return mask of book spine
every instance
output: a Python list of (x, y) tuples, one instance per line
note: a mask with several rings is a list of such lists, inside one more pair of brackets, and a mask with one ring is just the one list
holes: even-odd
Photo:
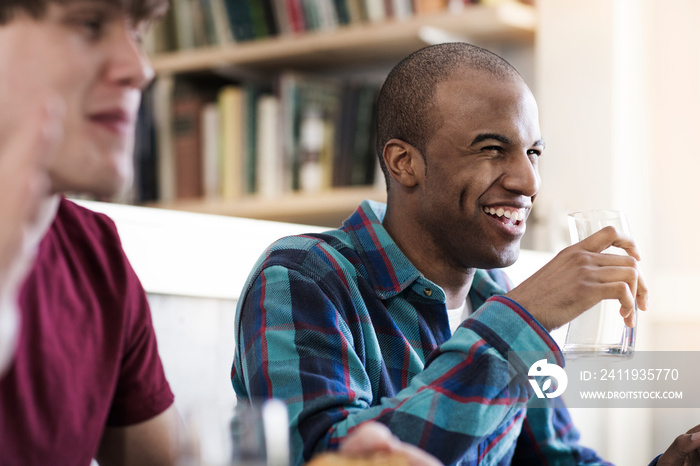
[(233, 41), (233, 37), (228, 18), (228, 16), (224, 0), (209, 0), (213, 17), (215, 30), (216, 42), (219, 45), (224, 45)]
[(207, 103), (202, 110), (201, 120), (202, 146), (201, 150), (202, 156), (202, 181), (204, 197), (208, 199), (215, 199), (221, 197), (221, 187), (219, 174), (221, 173), (220, 160), (221, 147), (220, 140), (221, 135), (220, 132), (221, 125), (220, 120), (218, 103)]
[(172, 5), (175, 23), (176, 44), (178, 49), (189, 49), (195, 47), (195, 35), (192, 20), (192, 13), (193, 15), (191, 0), (173, 0), (173, 5)]
[(241, 171), (242, 163), (242, 149), (243, 127), (241, 119), (243, 100), (241, 87), (234, 85), (223, 87), (219, 95), (221, 147), (221, 190), (223, 199), (232, 200), (240, 198), (243, 192)]
[(334, 2), (338, 23), (340, 25), (347, 25), (351, 23), (351, 19), (346, 0), (334, 0)]
[(273, 4), (273, 9), (275, 21), (278, 31), (280, 35), (288, 35), (292, 33), (292, 28), (290, 19), (286, 0), (272, 0)]
[(304, 19), (304, 13), (302, 3), (303, 0), (286, 0), (288, 15), (291, 27), (292, 32), (297, 33), (304, 32), (307, 28)]
[(226, 0), (225, 4), (230, 27), (234, 38), (237, 41), (245, 41), (255, 39), (255, 33), (254, 31), (247, 0)]
[(248, 10), (255, 39), (260, 39), (268, 37), (270, 35), (265, 15), (265, 11), (261, 0), (247, 0), (248, 4)]
[(263, 95), (258, 99), (257, 110), (259, 121), (256, 131), (256, 181), (257, 191), (261, 197), (270, 199), (281, 196), (283, 192), (282, 186), (284, 185), (282, 159), (280, 151), (279, 126), (280, 109), (279, 98), (273, 95)]
[(175, 178), (176, 184), (175, 193), (177, 199), (189, 199), (202, 197), (203, 192), (201, 182), (202, 178), (200, 130), (201, 125), (199, 120), (202, 106), (201, 98), (191, 85), (176, 82), (173, 98), (173, 139), (175, 158)]
[(175, 168), (173, 144), (172, 117), (172, 104), (174, 81), (173, 76), (161, 76), (156, 81), (154, 85), (154, 105), (156, 116), (158, 159), (157, 163), (158, 169), (158, 197), (160, 201), (167, 202), (172, 202), (175, 198)]

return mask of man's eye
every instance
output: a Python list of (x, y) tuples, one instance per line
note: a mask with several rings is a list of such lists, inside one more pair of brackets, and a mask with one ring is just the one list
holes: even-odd
[(104, 30), (105, 24), (105, 19), (101, 16), (92, 16), (80, 19), (77, 23), (78, 25), (86, 34), (91, 40), (97, 39), (101, 36)]
[(531, 149), (527, 151), (528, 155), (539, 157), (542, 155), (542, 151), (535, 149)]

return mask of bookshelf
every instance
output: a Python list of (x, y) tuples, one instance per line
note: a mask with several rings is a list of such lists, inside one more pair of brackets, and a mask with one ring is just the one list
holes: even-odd
[[(405, 18), (363, 22), (343, 25), (331, 30), (314, 30), (299, 34), (280, 35), (262, 39), (157, 53), (150, 55), (158, 79), (166, 80), (199, 73), (207, 73), (224, 76), (241, 72), (256, 76), (271, 76), (291, 70), (295, 72), (321, 72), (330, 70), (341, 74), (368, 66), (390, 66), (408, 54), (432, 42), (450, 40), (465, 40), (483, 46), (511, 44), (533, 46), (536, 27), (536, 15), (534, 6), (514, 1), (502, 1), (497, 3), (469, 5), (457, 11), (418, 14)], [(325, 188), (312, 193), (291, 191), (272, 199), (256, 194), (245, 194), (234, 199), (225, 199), (208, 197), (180, 199), (169, 197), (159, 201), (140, 202), (149, 206), (184, 211), (336, 227), (350, 214), (362, 199), (386, 200), (383, 183), (372, 185)]]
[(209, 47), (158, 54), (152, 57), (152, 63), (157, 73), (179, 73), (238, 66), (269, 70), (284, 68), (347, 66), (399, 59), (425, 45), (421, 35), (428, 28), (434, 28), (479, 43), (493, 42), (522, 43), (534, 43), (536, 20), (535, 8), (525, 4), (508, 2), (492, 6), (476, 5), (465, 7), (462, 11), (454, 13), (449, 11), (418, 15), (402, 20), (389, 20), (379, 23), (361, 23), (327, 31), (314, 31), (304, 34), (280, 37), (214, 47)]

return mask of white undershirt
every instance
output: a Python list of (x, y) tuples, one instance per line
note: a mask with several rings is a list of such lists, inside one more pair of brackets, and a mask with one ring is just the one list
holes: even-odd
[(473, 311), (473, 306), (468, 296), (464, 303), (460, 307), (453, 309), (447, 309), (448, 319), (451, 332), (453, 334), (461, 323), (469, 317)]

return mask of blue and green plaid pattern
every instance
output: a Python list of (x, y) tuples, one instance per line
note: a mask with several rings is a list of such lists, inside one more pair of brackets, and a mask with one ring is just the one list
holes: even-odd
[[(594, 452), (579, 446), (577, 433), (563, 404), (527, 411), (531, 390), (527, 383), (513, 383), (514, 371), (508, 360), (509, 352), (549, 352), (561, 358), (556, 342), (523, 307), (503, 296), (510, 284), (503, 272), (477, 270), (470, 294), (476, 312), (450, 336), (443, 289), (423, 277), (398, 248), (381, 224), (386, 206), (365, 200), (342, 228), (324, 233), (286, 237), (274, 243), (262, 256), (250, 276), (238, 305), (236, 320), (236, 349), (231, 379), (240, 400), (279, 398), (289, 406), (293, 462), (302, 464), (318, 451), (333, 449), (359, 424), (372, 419), (386, 424), (399, 438), (427, 450), (446, 464), (577, 464), (601, 462)], [(536, 361), (522, 360), (523, 368)]]

